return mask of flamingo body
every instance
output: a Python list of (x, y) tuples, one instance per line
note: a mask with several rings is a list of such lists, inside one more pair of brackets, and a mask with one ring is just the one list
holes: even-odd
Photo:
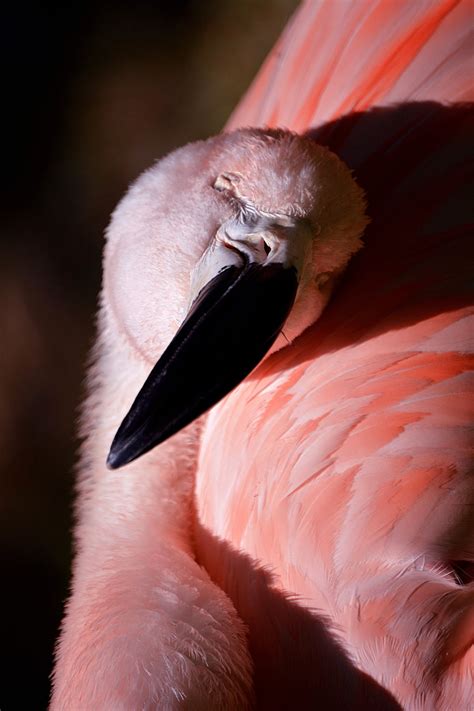
[[(277, 632), (282, 657), (269, 666), (264, 660), (278, 655), (264, 615), (271, 610), (274, 590), (297, 597), (297, 604), (330, 619), (345, 650), (358, 666), (392, 692), (405, 708), (469, 708), (473, 700), (474, 588), (459, 584), (470, 579), (474, 554), (472, 456), (472, 290), (468, 172), (466, 156), (471, 121), (467, 107), (439, 103), (472, 99), (472, 84), (468, 68), (470, 3), (304, 3), (229, 123), (231, 129), (243, 123), (285, 125), (314, 135), (345, 159), (367, 191), (372, 222), (365, 238), (366, 245), (324, 316), (290, 348), (277, 353), (211, 412), (204, 431), (196, 479), (202, 559), (213, 578), (228, 591), (248, 625), (262, 690), (274, 684), (276, 700), (284, 692), (274, 680), (287, 669), (295, 647)], [(256, 583), (262, 587), (259, 610), (252, 601)], [(242, 580), (235, 580), (234, 565), (242, 566)], [(269, 578), (252, 571), (263, 567), (271, 573)], [(306, 647), (299, 662), (308, 670)], [(271, 643), (261, 643), (266, 631)], [(316, 654), (313, 670), (322, 660)]]
[[(109, 233), (99, 339), (84, 422), (86, 433), (78, 509), (77, 552), (72, 591), (58, 649), (52, 709), (175, 709), (314, 708), (461, 710), (473, 708), (474, 587), (472, 582), (474, 489), (470, 469), (469, 425), (472, 420), (472, 284), (468, 238), (470, 226), (466, 153), (470, 132), (472, 88), (468, 69), (470, 2), (416, 2), (305, 2), (297, 12), (227, 127), (284, 125), (329, 147), (346, 162), (367, 194), (371, 221), (363, 243), (322, 317), (286, 348), (283, 343), (210, 413), (120, 472), (106, 471), (105, 459), (111, 438), (159, 353), (163, 352), (185, 312), (190, 273), (206, 245), (207, 235), (231, 214), (218, 197), (203, 202), (202, 191), (224, 169), (208, 146), (233, 145), (228, 156), (238, 153), (238, 133), (177, 152), (140, 179), (115, 214)], [(159, 237), (187, 233), (188, 242)]]

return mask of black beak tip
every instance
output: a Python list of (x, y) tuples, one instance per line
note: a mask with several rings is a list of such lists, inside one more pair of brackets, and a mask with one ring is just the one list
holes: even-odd
[(188, 315), (175, 337), (151, 372), (115, 435), (106, 462), (108, 469), (115, 470), (138, 458), (186, 426), (219, 401), (245, 378), (266, 354), (280, 331), (294, 302), (298, 285), (296, 269), (277, 264), (267, 265), (248, 264), (241, 267), (226, 267), (201, 290)]
[(106, 465), (109, 470), (114, 470), (119, 468), (126, 462), (123, 462), (120, 453), (114, 452), (112, 447), (109, 452), (108, 457), (107, 455)]

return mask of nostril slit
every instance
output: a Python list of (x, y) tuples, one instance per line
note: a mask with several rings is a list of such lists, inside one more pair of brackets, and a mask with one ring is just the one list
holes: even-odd
[(263, 244), (266, 255), (268, 255), (271, 251), (271, 246), (264, 240), (263, 239)]

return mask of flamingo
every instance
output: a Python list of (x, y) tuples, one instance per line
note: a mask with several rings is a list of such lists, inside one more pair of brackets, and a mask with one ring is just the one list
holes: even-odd
[(290, 708), (471, 709), (474, 704), (473, 488), (467, 435), (473, 400), (468, 398), (472, 318), (469, 285), (466, 147), (470, 127), (469, 2), (395, 3), (381, 0), (369, 3), (307, 2), (300, 7), (222, 135), (180, 149), (156, 164), (137, 181), (115, 211), (107, 235), (98, 336), (83, 419), (84, 444), (79, 482), (73, 583), (58, 646), (51, 709), (201, 709)]

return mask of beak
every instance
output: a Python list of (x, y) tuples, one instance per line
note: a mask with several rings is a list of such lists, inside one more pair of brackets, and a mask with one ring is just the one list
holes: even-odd
[(294, 303), (298, 284), (296, 268), (271, 260), (268, 264), (251, 261), (248, 256), (222, 245), (208, 249), (197, 269), (198, 277), (194, 279), (196, 298), (179, 330), (151, 372), (115, 435), (106, 464), (111, 470), (125, 465), (163, 442), (209, 409), (240, 383), (258, 364), (274, 343)]

